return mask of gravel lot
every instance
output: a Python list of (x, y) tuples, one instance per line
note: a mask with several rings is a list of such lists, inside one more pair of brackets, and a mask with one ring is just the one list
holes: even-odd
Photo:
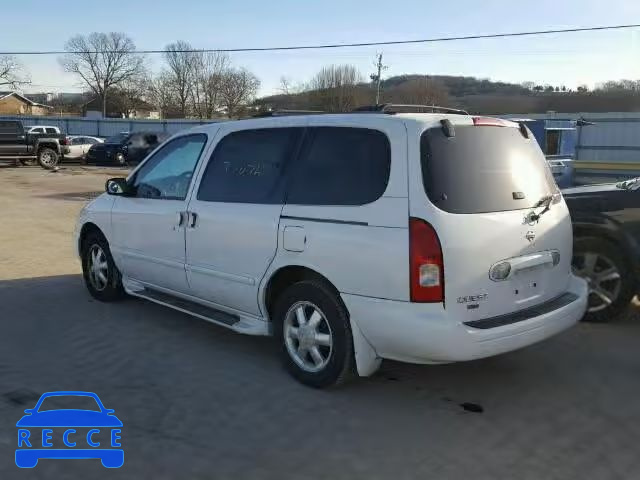
[[(300, 386), (282, 371), (269, 338), (246, 337), (144, 301), (130, 299), (117, 304), (102, 304), (91, 299), (84, 289), (71, 241), (74, 219), (86, 199), (102, 189), (106, 178), (124, 171), (70, 167), (53, 174), (36, 167), (0, 168), (0, 447), (0, 478), (79, 478), (271, 478), (518, 479), (639, 479), (640, 475), (640, 326), (635, 306), (626, 318), (606, 326), (582, 324), (548, 341), (517, 352), (481, 361), (443, 366), (415, 366), (386, 362), (374, 378), (360, 379), (336, 391), (316, 391)], [(17, 469), (13, 459), (17, 433), (15, 422), (32, 406), (43, 392), (54, 390), (86, 390), (96, 392), (124, 423), (122, 438), (126, 464), (116, 471), (103, 468), (98, 460), (41, 460), (34, 470)], [(481, 406), (484, 412), (470, 412), (461, 405)]]

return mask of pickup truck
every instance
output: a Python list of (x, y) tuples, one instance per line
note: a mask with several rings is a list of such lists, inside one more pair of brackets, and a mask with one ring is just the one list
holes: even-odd
[(65, 134), (61, 133), (34, 133), (26, 132), (22, 122), (14, 120), (4, 120), (0, 119), (0, 160), (7, 159), (26, 164), (31, 160), (36, 159), (41, 166), (46, 169), (52, 169), (59, 163), (64, 154), (69, 152), (69, 142)]

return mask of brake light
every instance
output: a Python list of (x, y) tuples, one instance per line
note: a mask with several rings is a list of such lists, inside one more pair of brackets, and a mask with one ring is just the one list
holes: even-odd
[(69, 144), (69, 140), (68, 137), (65, 136), (60, 139), (60, 144), (63, 145), (67, 145)]
[(441, 245), (435, 229), (428, 223), (422, 219), (410, 218), (409, 225), (410, 247), (410, 301), (435, 303), (444, 301), (444, 266)]
[(473, 117), (473, 122), (475, 126), (489, 126), (504, 127), (513, 126), (513, 122), (506, 121), (498, 118), (488, 117)]

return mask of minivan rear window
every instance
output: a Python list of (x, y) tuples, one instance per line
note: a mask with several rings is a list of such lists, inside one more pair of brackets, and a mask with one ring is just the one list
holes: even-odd
[(428, 129), (421, 135), (421, 159), (424, 188), (430, 201), (439, 208), (450, 213), (466, 214), (505, 211), (530, 208), (543, 197), (555, 193), (557, 189), (545, 158), (532, 134), (526, 139), (519, 129), (510, 127), (482, 126), (456, 126), (454, 136), (447, 137), (441, 128)]

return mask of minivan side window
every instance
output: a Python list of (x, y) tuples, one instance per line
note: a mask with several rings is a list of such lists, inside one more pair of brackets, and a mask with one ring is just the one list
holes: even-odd
[(283, 203), (285, 181), (284, 174), (285, 168), (295, 153), (304, 127), (278, 127), (231, 132), (220, 140), (213, 153), (202, 177), (197, 197), (199, 201), (241, 203), (274, 204)]
[(194, 134), (177, 138), (166, 144), (144, 163), (136, 173), (133, 182), (137, 197), (144, 198), (179, 200), (185, 200), (196, 164), (207, 141), (207, 136), (203, 134)]
[(293, 170), (287, 196), (287, 204), (316, 205), (363, 205), (377, 200), (385, 191), (389, 180), (391, 159), (390, 143), (386, 135), (381, 131), (364, 128), (340, 127), (310, 127), (308, 139), (303, 147), (300, 159)]

